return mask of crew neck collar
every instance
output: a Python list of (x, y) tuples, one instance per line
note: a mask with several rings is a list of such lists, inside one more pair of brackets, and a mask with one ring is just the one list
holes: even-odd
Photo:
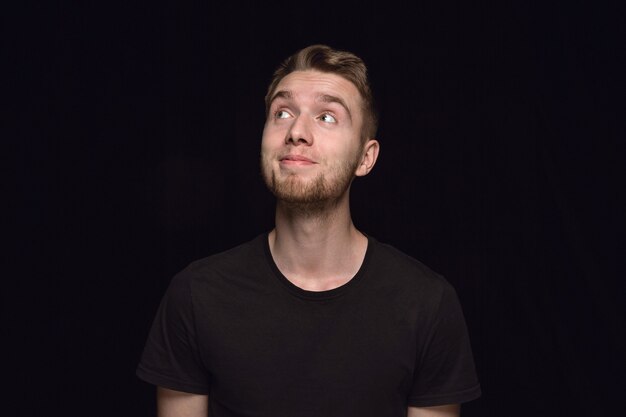
[(373, 249), (373, 243), (374, 239), (368, 235), (362, 232), (367, 239), (367, 246), (364, 258), (356, 274), (348, 281), (344, 284), (331, 290), (317, 291), (306, 290), (297, 286), (285, 277), (276, 264), (271, 253), (269, 243), (269, 232), (262, 235), (262, 243), (267, 261), (274, 275), (283, 287), (288, 290), (291, 294), (303, 299), (315, 301), (323, 301), (336, 298), (346, 293), (353, 287), (359, 284), (369, 262)]

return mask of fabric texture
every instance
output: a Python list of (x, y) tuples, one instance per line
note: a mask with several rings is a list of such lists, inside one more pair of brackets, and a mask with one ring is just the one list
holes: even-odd
[(480, 392), (464, 318), (455, 290), (445, 279), (414, 259), (370, 236), (364, 261), (358, 273), (345, 285), (328, 291), (312, 292), (293, 285), (277, 268), (269, 250), (267, 234), (262, 234), (253, 240), (230, 250), (195, 262), (174, 277), (160, 305), (137, 370), (137, 375), (146, 382), (174, 390), (209, 395), (209, 413), (212, 417), (253, 416), (326, 417), (406, 416), (407, 406), (431, 406), (464, 402), (477, 398)]

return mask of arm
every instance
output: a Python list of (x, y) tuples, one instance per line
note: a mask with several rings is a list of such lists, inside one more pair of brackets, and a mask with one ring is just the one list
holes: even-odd
[(428, 407), (408, 407), (407, 417), (460, 417), (460, 404), (453, 404), (451, 405), (447, 405)]
[(208, 396), (188, 393), (157, 387), (157, 413), (158, 417), (208, 417)]

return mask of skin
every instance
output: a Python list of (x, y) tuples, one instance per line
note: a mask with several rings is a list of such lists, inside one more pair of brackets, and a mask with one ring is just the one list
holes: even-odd
[(460, 404), (452, 404), (450, 405), (446, 405), (430, 407), (408, 407), (407, 417), (456, 417), (460, 416)]
[[(277, 197), (275, 225), (268, 238), (272, 256), (279, 269), (294, 285), (309, 291), (325, 291), (344, 285), (354, 276), (362, 264), (367, 248), (367, 238), (355, 228), (350, 215), (349, 198), (350, 185), (354, 177), (367, 175), (374, 168), (379, 152), (379, 143), (373, 138), (362, 140), (361, 136), (363, 123), (362, 98), (353, 84), (338, 75), (313, 71), (296, 71), (283, 78), (277, 87), (264, 128), (261, 149), (261, 166), (264, 179), (268, 187)], [(187, 417), (208, 416), (208, 397), (162, 389), (158, 390), (158, 408), (160, 417), (182, 416)], [(458, 404), (434, 407), (407, 407), (407, 417), (452, 417), (460, 415)]]
[(160, 387), (157, 387), (157, 415), (160, 417), (204, 417), (208, 416), (208, 395), (199, 395), (176, 391)]
[[(354, 176), (364, 176), (372, 170), (378, 156), (379, 144), (372, 138), (364, 143), (360, 139), (362, 123), (361, 98), (355, 86), (340, 76), (314, 71), (292, 72), (277, 85), (276, 92), (289, 92), (287, 97), (276, 97), (272, 103), (263, 133), (262, 148), (262, 171), (267, 184), (277, 196), (275, 228), (269, 235), (269, 243), (274, 260), (283, 274), (296, 285), (306, 290), (317, 291), (329, 290), (344, 284), (358, 271), (366, 251), (368, 239), (353, 226), (349, 205), (349, 187)], [(284, 160), (290, 156), (304, 156), (312, 162)], [(320, 187), (324, 189), (313, 202), (310, 194)], [(326, 96), (338, 98), (343, 104), (321, 99)], [(285, 193), (276, 192), (284, 184)], [(271, 179), (279, 186), (274, 188)]]

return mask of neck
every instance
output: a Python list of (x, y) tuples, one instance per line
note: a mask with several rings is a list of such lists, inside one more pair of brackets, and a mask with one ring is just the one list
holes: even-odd
[(301, 288), (314, 291), (328, 290), (344, 284), (356, 274), (363, 260), (367, 246), (367, 238), (356, 229), (351, 220), (348, 193), (331, 204), (315, 206), (308, 210), (303, 207), (298, 207), (278, 201), (276, 211), (276, 226), (269, 236), (270, 249), (277, 266), (288, 279)]

